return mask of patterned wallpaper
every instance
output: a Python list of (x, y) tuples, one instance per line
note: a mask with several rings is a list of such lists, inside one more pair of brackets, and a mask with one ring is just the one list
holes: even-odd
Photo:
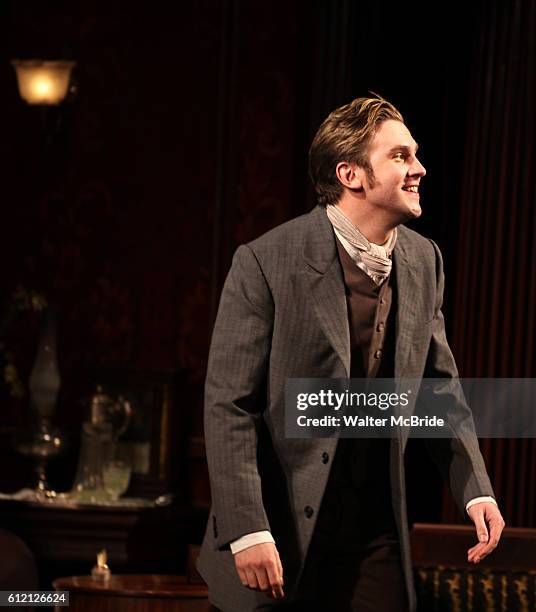
[[(88, 371), (95, 363), (124, 364), (144, 369), (185, 369), (182, 409), (193, 437), (202, 434), (202, 390), (214, 307), (235, 247), (288, 218), (293, 189), (295, 69), (296, 17), (291, 8), (280, 28), (273, 27), (279, 15), (276, 5), (253, 6), (248, 3), (193, 0), (166, 14), (128, 9), (120, 2), (96, 10), (82, 1), (74, 11), (62, 2), (34, 11), (30, 3), (10, 2), (4, 9), (8, 25), (0, 75), (6, 95), (0, 103), (4, 142), (1, 150), (4, 223), (0, 248), (4, 269), (0, 291), (3, 304), (17, 285), (41, 291), (59, 310), (58, 352), (63, 381), (57, 423), (75, 429), (82, 419), (81, 395), (86, 391)], [(78, 95), (71, 103), (44, 115), (18, 100), (14, 75), (7, 61), (13, 57), (54, 57), (59, 53), (77, 60)], [(14, 402), (2, 394), (4, 433), (28, 410), (27, 402)], [(18, 362), (26, 375), (31, 367), (35, 340), (17, 342)], [(222, 54), (230, 53), (235, 81), (223, 87), (220, 78)], [(218, 141), (219, 126), (227, 124), (231, 110), (235, 128)], [(36, 335), (22, 320), (17, 324), (19, 337)], [(231, 156), (235, 170), (232, 178), (224, 173)]]

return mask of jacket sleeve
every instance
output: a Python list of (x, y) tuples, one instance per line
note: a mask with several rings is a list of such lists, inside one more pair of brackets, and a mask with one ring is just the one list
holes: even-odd
[(432, 242), (435, 251), (436, 269), (436, 301), (432, 326), (432, 333), (425, 371), (425, 378), (442, 379), (441, 384), (434, 384), (431, 398), (432, 408), (439, 407), (443, 414), (448, 414), (452, 432), (452, 439), (428, 439), (427, 444), (429, 452), (448, 481), (455, 500), (462, 514), (467, 503), (474, 498), (482, 496), (494, 496), (493, 491), (479, 447), (471, 411), (466, 402), (458, 376), (457, 367), (446, 337), (444, 319), (442, 311), (444, 279), (442, 256), (436, 244)]
[(272, 334), (274, 306), (272, 296), (259, 264), (251, 248), (243, 244), (235, 253), (231, 267), (223, 288), (211, 343), (205, 388), (205, 438), (212, 498), (212, 520), (215, 549), (226, 549), (231, 542), (246, 534), (270, 529), (262, 499), (261, 484), (257, 466), (257, 432), (266, 401), (266, 377)]

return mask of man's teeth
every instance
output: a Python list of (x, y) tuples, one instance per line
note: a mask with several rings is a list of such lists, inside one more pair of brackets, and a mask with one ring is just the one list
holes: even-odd
[(407, 186), (409, 187), (404, 187), (401, 189), (408, 191), (415, 192), (413, 193), (418, 193), (418, 186)]

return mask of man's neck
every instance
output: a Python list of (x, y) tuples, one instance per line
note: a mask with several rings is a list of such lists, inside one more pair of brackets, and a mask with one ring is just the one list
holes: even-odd
[(365, 206), (355, 207), (357, 206), (351, 206), (343, 200), (336, 204), (343, 213), (358, 229), (367, 239), (370, 242), (379, 245), (383, 245), (389, 238), (393, 230), (396, 226), (388, 223), (378, 215), (376, 211), (371, 211)]

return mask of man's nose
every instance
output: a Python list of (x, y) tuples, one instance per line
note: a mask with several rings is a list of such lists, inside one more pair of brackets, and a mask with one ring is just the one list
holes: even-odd
[(411, 166), (409, 170), (409, 174), (412, 176), (416, 176), (423, 177), (426, 175), (426, 170), (417, 157), (415, 157), (414, 162)]

